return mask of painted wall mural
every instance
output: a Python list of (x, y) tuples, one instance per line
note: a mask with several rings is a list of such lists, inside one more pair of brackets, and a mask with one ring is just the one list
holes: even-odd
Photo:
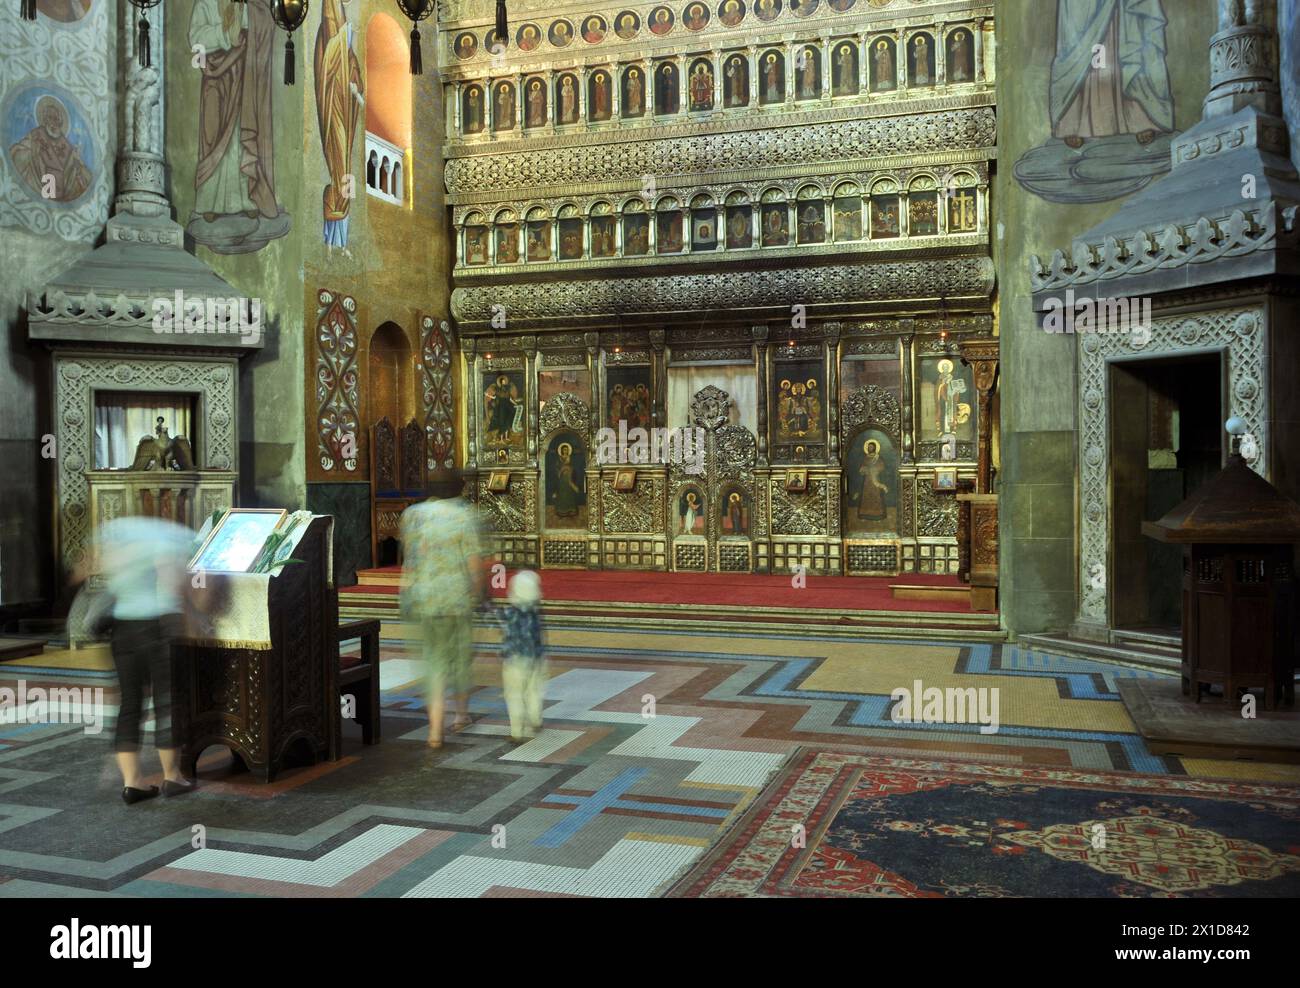
[(4, 141), (8, 160), (22, 184), (33, 197), (57, 203), (72, 203), (84, 196), (91, 187), (99, 162), (89, 124), (83, 112), (69, 94), (58, 93), (46, 86), (32, 86), (15, 95), (5, 115)]
[(39, 0), (37, 20), (17, 26), (17, 10), (12, 11), (16, 31), (21, 31), (22, 43), (7, 45), (0, 60), (0, 201), (0, 226), (25, 228), (34, 233), (76, 242), (92, 242), (101, 232), (110, 212), (114, 150), (114, 90), (117, 82), (109, 63), (109, 47), (104, 44), (113, 5), (82, 0)]
[(1174, 102), (1168, 73), (1164, 0), (1057, 0), (1056, 48), (1051, 67), (1049, 98), (1051, 137), (1022, 155), (1012, 172), (1021, 186), (1049, 201), (1074, 204), (1102, 202), (1130, 195), (1170, 169), (1170, 147), (1174, 126)]
[(436, 323), (430, 316), (422, 319), (421, 361), (423, 369), (423, 397), (428, 464), (431, 469), (454, 467), (454, 399), (451, 349), (448, 324), (444, 322)]
[(323, 238), (328, 250), (340, 247), (347, 256), (349, 215), (352, 198), (346, 185), (353, 171), (352, 160), (358, 123), (364, 103), (364, 85), (360, 64), (354, 49), (355, 25), (347, 19), (347, 0), (325, 0), (321, 22), (316, 36), (314, 58), (316, 107), (321, 144), (330, 180), (322, 192)]
[(83, 19), (91, 8), (93, 0), (37, 0), (36, 7), (38, 12), (55, 21), (62, 23), (74, 23)]
[(355, 299), (323, 289), (318, 292), (318, 306), (316, 318), (316, 370), (315, 375), (317, 456), (322, 469), (326, 471), (343, 470), (352, 472), (357, 470), (357, 445), (359, 441), (359, 378), (356, 361), (358, 342)]
[(190, 46), (201, 45), (207, 56), (200, 68), (202, 75), (199, 102), (198, 157), (195, 178), (195, 203), (186, 231), (195, 241), (218, 253), (233, 254), (253, 252), (289, 232), (292, 220), (277, 199), (274, 177), (273, 85), (279, 85), (272, 72), (276, 32), (266, 0), (235, 4), (214, 0), (195, 0), (187, 33)]

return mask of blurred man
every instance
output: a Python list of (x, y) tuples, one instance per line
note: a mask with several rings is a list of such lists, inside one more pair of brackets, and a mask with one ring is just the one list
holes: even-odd
[(407, 508), (401, 518), (401, 540), (403, 555), (401, 605), (403, 617), (421, 624), (424, 655), (428, 668), (429, 747), (441, 748), (446, 690), (451, 688), (455, 712), (454, 733), (469, 725), (468, 696), (471, 683), (473, 613), (483, 597), (485, 585), (479, 529), (474, 507), (459, 498), (460, 481), (439, 486), (442, 499), (435, 497)]
[(192, 791), (193, 783), (183, 777), (180, 764), (180, 746), (171, 715), (171, 642), (183, 631), (184, 597), (188, 582), (187, 562), (193, 547), (195, 532), (167, 520), (136, 516), (116, 519), (101, 527), (94, 544), (94, 565), (103, 576), (112, 607), (105, 612), (110, 628), (111, 653), (120, 683), (120, 704), (115, 737), (117, 760), (123, 779), (123, 799), (128, 805), (159, 795), (159, 786), (144, 786), (140, 768), (140, 721), (145, 689), (151, 690), (155, 717), (155, 740), (164, 774), (162, 795), (173, 796)]

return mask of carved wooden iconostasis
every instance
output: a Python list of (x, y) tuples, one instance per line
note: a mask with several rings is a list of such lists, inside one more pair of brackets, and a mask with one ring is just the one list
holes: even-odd
[[(961, 340), (988, 338), (989, 316), (966, 316), (855, 323), (828, 322), (801, 330), (799, 340), (773, 339), (766, 326), (706, 341), (695, 328), (611, 333), (550, 333), (516, 337), (467, 337), (462, 344), (470, 379), (467, 446), (473, 498), (479, 501), (501, 557), (508, 565), (727, 572), (786, 572), (801, 564), (810, 572), (839, 574), (958, 573), (958, 486), (976, 486), (979, 400), (971, 366), (962, 363)], [(657, 453), (651, 445), (656, 428), (671, 430), (669, 442)], [(690, 390), (685, 406), (669, 394), (678, 378)], [(748, 414), (732, 392), (750, 390)], [(602, 442), (616, 454), (602, 463)]]
[[(507, 565), (727, 572), (958, 573), (958, 487), (976, 487), (981, 403), (961, 342), (993, 337), (988, 178), (996, 150), (992, 4), (952, 0), (641, 4), (598, 8), (513, 4), (510, 45), (492, 38), (494, 4), (459, 0), (441, 21), (447, 134), (445, 178), (456, 246), (451, 310), (464, 361), (466, 463), (474, 472), (471, 488)], [(686, 430), (693, 443), (669, 462), (598, 462), (603, 429), (628, 438), (653, 429)]]

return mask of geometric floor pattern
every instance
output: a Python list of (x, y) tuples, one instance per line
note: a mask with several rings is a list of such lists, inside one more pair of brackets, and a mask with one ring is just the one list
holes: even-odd
[[(46, 895), (185, 896), (650, 896), (662, 894), (719, 841), (797, 749), (810, 745), (875, 755), (1282, 784), (1300, 785), (1300, 767), (1154, 756), (1147, 751), (1118, 697), (1117, 678), (1157, 674), (1022, 650), (1012, 645), (905, 644), (800, 634), (681, 634), (665, 630), (552, 627), (548, 629), (550, 664), (543, 731), (526, 745), (511, 747), (500, 687), (499, 636), (489, 625), (478, 628), (471, 726), (434, 752), (426, 747), (421, 664), (407, 642), (387, 637), (382, 645), (383, 743), (367, 748), (348, 724), (341, 760), (285, 772), (271, 785), (228, 771), (228, 758), (211, 750), (201, 763), (198, 793), (125, 807), (111, 754), (114, 675), (30, 658), (0, 665), (0, 685), (102, 685), (110, 724), (96, 737), (70, 725), (0, 725), (0, 896)], [(896, 723), (890, 719), (891, 691), (919, 680), (930, 686), (998, 689), (1000, 729), (983, 735), (976, 725)]]

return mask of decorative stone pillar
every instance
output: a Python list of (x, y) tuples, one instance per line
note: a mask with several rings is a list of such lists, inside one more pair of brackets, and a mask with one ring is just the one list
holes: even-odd
[(162, 47), (165, 27), (163, 6), (159, 5), (152, 13), (150, 67), (139, 66), (138, 36), (132, 18), (125, 18), (119, 63), (125, 94), (122, 107), (123, 140), (118, 150), (116, 166), (117, 184), (113, 216), (107, 221), (106, 240), (161, 245), (183, 250), (184, 242), (182, 227), (171, 219), (171, 205), (166, 192), (166, 167), (164, 157), (164, 121), (162, 95), (162, 77), (164, 62)]
[(1231, 114), (1251, 106), (1264, 113), (1281, 116), (1281, 104), (1277, 73), (1277, 42), (1274, 27), (1276, 16), (1276, 0), (1219, 0), (1219, 31), (1210, 39), (1210, 90), (1204, 101), (1204, 119)]

